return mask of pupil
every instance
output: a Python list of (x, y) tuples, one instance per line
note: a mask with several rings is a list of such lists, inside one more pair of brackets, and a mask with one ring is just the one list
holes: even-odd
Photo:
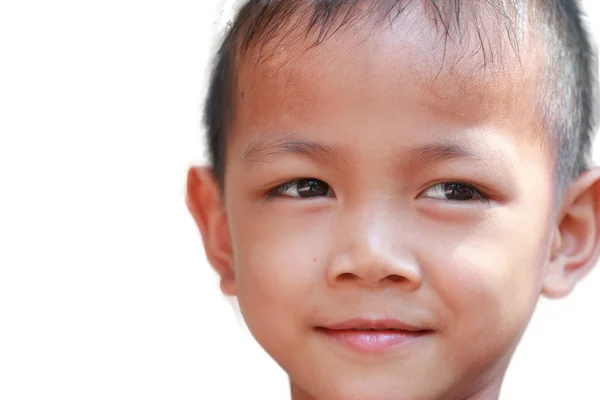
[(301, 196), (305, 197), (316, 195), (327, 195), (328, 191), (328, 185), (321, 181), (315, 180), (300, 180), (297, 184), (297, 188), (298, 192)]
[(471, 193), (471, 189), (461, 184), (454, 183), (450, 184), (446, 184), (445, 193), (448, 198), (452, 200), (468, 200), (472, 198), (473, 194)]

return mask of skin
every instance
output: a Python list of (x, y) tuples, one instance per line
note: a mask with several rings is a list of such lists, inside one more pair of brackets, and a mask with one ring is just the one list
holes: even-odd
[[(482, 69), (476, 60), (441, 67), (441, 52), (425, 28), (403, 32), (402, 26), (365, 32), (344, 30), (307, 52), (300, 42), (289, 42), (275, 58), (240, 63), (235, 116), (228, 144), (224, 195), (207, 167), (189, 169), (187, 204), (201, 231), (208, 259), (220, 276), (223, 293), (237, 297), (244, 319), (255, 338), (290, 376), (293, 400), (339, 400), (498, 399), (504, 372), (541, 295), (564, 297), (599, 258), (599, 170), (590, 169), (570, 185), (561, 204), (554, 204), (552, 148), (534, 111), (535, 72), (539, 66), (533, 51), (522, 67), (506, 52), (503, 63)], [(357, 318), (393, 318), (433, 332), (414, 342), (379, 355), (358, 354), (332, 341), (314, 328)], [(439, 184), (457, 181), (469, 188), (459, 201), (455, 193), (444, 193)], [(317, 193), (298, 198), (302, 178), (318, 179)], [(447, 60), (460, 59), (463, 49), (448, 49)], [(291, 181), (286, 190), (273, 197), (274, 188)]]

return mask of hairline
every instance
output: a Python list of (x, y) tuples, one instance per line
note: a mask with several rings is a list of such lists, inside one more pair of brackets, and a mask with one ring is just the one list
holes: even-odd
[[(555, 168), (555, 185), (559, 201), (564, 189), (569, 181), (587, 167), (588, 161), (581, 163), (580, 156), (585, 157), (590, 150), (573, 148), (585, 146), (586, 136), (581, 132), (561, 132), (564, 128), (561, 123), (573, 125), (581, 131), (587, 128), (580, 125), (586, 121), (574, 121), (575, 117), (569, 118), (565, 110), (558, 110), (559, 118), (552, 113), (565, 102), (571, 104), (581, 99), (562, 99), (555, 100), (549, 95), (558, 77), (561, 90), (569, 89), (573, 96), (572, 80), (565, 76), (565, 67), (557, 70), (563, 74), (557, 77), (550, 64), (571, 50), (557, 38), (556, 27), (550, 26), (552, 16), (543, 15), (544, 6), (540, 6), (539, 0), (532, 2), (532, 8), (527, 7), (530, 3), (523, 0), (501, 0), (484, 2), (500, 8), (512, 3), (516, 12), (513, 16), (519, 21), (505, 20), (509, 37), (518, 38), (523, 36), (526, 28), (536, 24), (539, 28), (535, 30), (546, 43), (543, 64), (542, 93), (536, 101), (541, 105), (542, 121), (544, 125), (543, 134), (549, 134), (552, 142)], [(310, 47), (318, 45), (341, 28), (346, 28), (353, 22), (352, 18), (367, 17), (364, 12), (349, 16), (351, 11), (356, 11), (361, 0), (356, 0), (335, 6), (338, 12), (348, 6), (347, 14), (336, 14), (330, 19), (325, 19), (320, 22), (314, 18), (318, 13), (318, 5), (308, 5), (301, 0), (275, 2), (276, 6), (287, 3), (290, 7), (283, 15), (275, 26), (271, 26), (269, 31), (262, 30), (260, 17), (270, 2), (259, 1), (249, 2), (240, 11), (237, 22), (224, 41), (220, 51), (226, 54), (219, 54), (221, 61), (227, 60), (226, 65), (230, 69), (224, 73), (230, 81), (230, 91), (226, 94), (232, 112), (235, 112), (236, 102), (235, 90), (238, 78), (238, 68), (242, 61), (247, 60), (248, 52), (266, 44), (280, 35), (285, 37), (302, 26), (298, 24), (288, 28), (289, 19), (299, 15), (309, 19), (307, 37), (310, 32), (316, 33), (316, 39)], [(220, 165), (215, 172), (224, 189), (224, 168), (228, 127), (221, 133), (223, 137), (216, 139), (221, 141)], [(441, 28), (447, 37), (452, 29), (452, 25), (444, 23), (442, 18)], [(408, 5), (412, 0), (385, 1), (385, 4)], [(510, 42), (519, 58), (520, 42)], [(543, 11), (533, 19), (531, 9)], [(583, 75), (590, 75), (589, 65), (584, 67)], [(457, 19), (455, 29), (461, 30), (461, 21)], [(437, 0), (426, 0), (426, 4), (437, 4)], [(566, 57), (571, 63), (581, 61), (570, 57)], [(496, 9), (502, 17), (507, 17), (507, 13)], [(262, 9), (256, 11), (251, 7), (262, 7), (258, 3), (263, 3)], [(509, 25), (516, 29), (512, 32), (508, 31)], [(467, 6), (473, 6), (473, 1), (467, 1)], [(565, 160), (573, 164), (565, 166)], [(581, 40), (590, 40), (584, 36)], [(567, 96), (567, 92), (558, 94)], [(297, 8), (305, 6), (304, 10)], [(252, 15), (251, 11), (259, 15)], [(522, 32), (516, 30), (520, 27)], [(581, 94), (576, 91), (574, 95)]]

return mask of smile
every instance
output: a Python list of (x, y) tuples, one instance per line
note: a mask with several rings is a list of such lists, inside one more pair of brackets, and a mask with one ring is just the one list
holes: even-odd
[(416, 326), (404, 323), (400, 321), (388, 319), (382, 320), (376, 320), (359, 318), (346, 321), (341, 323), (315, 328), (317, 332), (335, 343), (355, 352), (377, 354), (384, 353), (396, 348), (406, 346), (415, 342), (427, 335), (431, 334), (433, 331), (429, 329), (422, 329)]

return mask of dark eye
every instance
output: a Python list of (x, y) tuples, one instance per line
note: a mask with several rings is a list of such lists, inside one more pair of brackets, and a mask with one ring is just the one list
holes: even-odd
[(442, 183), (432, 186), (422, 193), (422, 197), (455, 202), (461, 202), (477, 200), (485, 203), (489, 203), (489, 200), (478, 190), (472, 186), (464, 183), (456, 182), (449, 182), (447, 183)]
[(326, 183), (317, 179), (312, 179), (300, 179), (288, 182), (275, 188), (269, 197), (275, 197), (282, 196), (296, 198), (306, 198), (321, 197), (325, 196), (329, 197), (333, 197), (333, 192), (330, 186)]

